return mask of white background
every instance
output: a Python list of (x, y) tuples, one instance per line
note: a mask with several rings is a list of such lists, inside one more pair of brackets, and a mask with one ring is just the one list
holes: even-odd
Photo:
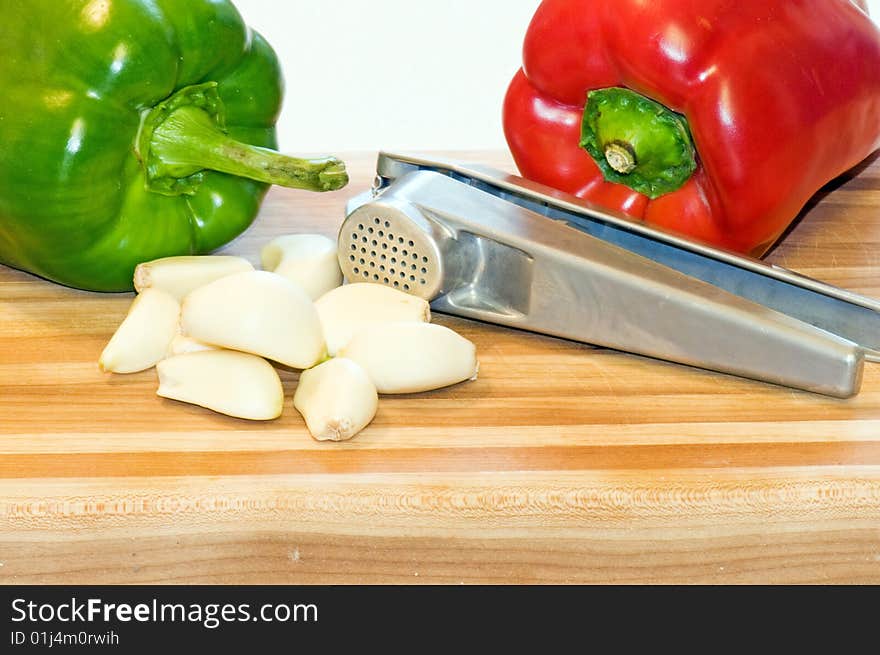
[[(539, 0), (233, 0), (248, 24), (263, 33), (279, 54), (286, 75), (287, 92), (278, 130), (281, 150), (310, 153), (387, 149), (505, 149), (500, 117), (502, 101), (508, 82), (520, 66), (522, 39)], [(880, 17), (880, 0), (867, 0), (874, 18)]]
[(233, 0), (246, 22), (265, 36), (280, 56), (286, 80), (285, 105), (279, 124), (280, 148), (285, 151), (318, 152), (389, 149), (473, 149), (505, 147), (500, 121), (502, 100), (508, 83), (520, 66), (523, 36), (540, 0)]

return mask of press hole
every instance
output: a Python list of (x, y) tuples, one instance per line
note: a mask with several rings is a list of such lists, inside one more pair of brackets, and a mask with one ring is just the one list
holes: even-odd
[(408, 291), (410, 290), (410, 286), (408, 284), (404, 284), (403, 289), (404, 287), (404, 290)]
[(393, 252), (396, 253), (398, 252), (398, 248), (395, 246), (393, 246), (392, 249)]
[(422, 257), (422, 262), (424, 263), (428, 263), (428, 258), (426, 257)]
[(418, 255), (416, 253), (412, 253), (412, 257), (414, 260), (418, 260)]
[(376, 257), (377, 255), (375, 251), (371, 251), (370, 255), (373, 257)]
[(369, 227), (367, 231), (368, 231), (368, 233), (372, 234), (374, 233), (374, 229), (371, 227)]
[(388, 239), (391, 241), (395, 240), (394, 239), (394, 235), (390, 233), (388, 235)]
[(391, 262), (396, 264), (397, 263), (397, 259), (394, 257), (392, 257), (391, 260)]
[(379, 238), (380, 237), (384, 237), (385, 236), (383, 231), (381, 229), (378, 233)]
[(414, 264), (410, 266), (411, 270), (416, 271), (417, 269), (416, 264), (415, 266)]
[(405, 272), (401, 271), (399, 274), (399, 278), (400, 277), (403, 279), (407, 278)]
[(362, 247), (360, 250), (360, 251), (362, 254), (366, 254), (367, 251), (365, 247)]
[(370, 268), (375, 268), (376, 266), (375, 262), (371, 261), (369, 263)]
[(386, 269), (387, 268), (383, 265), (380, 265), (380, 270), (384, 272)]
[(421, 267), (421, 273), (423, 274), (427, 274), (428, 271), (427, 270), (424, 266), (422, 269)]
[(415, 282), (416, 280), (415, 276), (411, 276), (409, 277), (410, 281)]
[(371, 245), (375, 247), (378, 246), (378, 241), (376, 240), (372, 240), (371, 243)]
[(389, 278), (385, 277), (383, 280), (384, 283), (387, 284), (390, 282)]
[(393, 267), (389, 269), (389, 273), (392, 275), (394, 275), (396, 272), (394, 268)]
[(358, 224), (358, 228), (359, 230), (363, 230), (364, 229), (364, 225), (362, 224)]
[(426, 284), (426, 280), (425, 279), (421, 279), (420, 282), (420, 284), (424, 285)]
[(369, 274), (365, 269), (362, 274), (363, 274), (363, 277), (369, 279)]
[(399, 287), (399, 283), (398, 281), (394, 281), (393, 286), (395, 287)]
[(377, 225), (379, 225), (381, 221), (380, 220), (379, 218), (374, 218), (374, 223)]
[(379, 280), (379, 276), (375, 274), (373, 276), (374, 281), (378, 281)]
[(363, 265), (366, 263), (364, 258), (361, 258), (359, 261), (360, 264)]
[(367, 243), (368, 242), (368, 238), (365, 236), (361, 238), (361, 240), (363, 243)]
[(355, 255), (351, 255), (349, 258), (352, 262), (356, 261), (356, 259)]
[(383, 253), (380, 257), (380, 258), (382, 261), (386, 261), (387, 260), (387, 256), (384, 254)]
[(387, 249), (388, 247), (389, 246), (385, 243), (382, 243), (381, 245), (382, 249)]
[(356, 233), (352, 233), (351, 237), (353, 241), (354, 240), (357, 240), (358, 236)]
[(360, 272), (359, 268), (354, 266), (353, 271), (355, 274), (359, 274)]
[(390, 222), (386, 221), (385, 221), (384, 225), (386, 228), (390, 228)]
[(405, 257), (407, 257), (409, 253), (408, 252), (409, 251), (405, 250), (406, 249), (402, 250), (402, 255)]

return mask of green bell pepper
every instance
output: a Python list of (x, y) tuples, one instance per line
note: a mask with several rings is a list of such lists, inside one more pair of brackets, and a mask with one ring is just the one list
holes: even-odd
[(343, 163), (333, 158), (306, 160), (277, 154), (275, 124), (281, 106), (283, 80), (277, 59), (269, 43), (245, 25), (235, 7), (226, 0), (29, 0), (6, 4), (0, 30), (0, 262), (69, 286), (96, 291), (126, 291), (132, 289), (132, 273), (137, 263), (171, 255), (208, 253), (231, 241), (252, 223), (270, 183), (320, 192), (339, 189), (349, 181)]

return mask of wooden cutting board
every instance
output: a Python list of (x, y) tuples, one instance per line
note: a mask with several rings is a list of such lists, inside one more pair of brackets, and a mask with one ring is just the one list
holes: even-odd
[[(283, 373), (287, 399), (283, 418), (267, 424), (249, 423), (156, 397), (155, 371), (127, 376), (104, 375), (95, 365), (100, 352), (128, 308), (132, 295), (97, 295), (62, 288), (0, 266), (0, 583), (507, 583), (570, 582), (731, 583), (880, 583), (880, 366), (868, 365), (861, 395), (846, 402), (550, 338), (439, 316), (435, 319), (475, 341), (481, 362), (480, 380), (430, 394), (382, 398), (374, 424), (348, 444), (313, 442), (291, 402), (297, 375)], [(867, 295), (880, 296), (880, 162), (876, 159), (820, 195), (770, 261)], [(370, 186), (376, 154), (350, 156), (351, 187), (329, 196), (273, 189), (254, 228), (226, 249), (257, 262), (260, 246), (276, 235), (298, 232), (336, 233), (348, 197)], [(513, 170), (502, 153), (470, 153), (460, 156)]]

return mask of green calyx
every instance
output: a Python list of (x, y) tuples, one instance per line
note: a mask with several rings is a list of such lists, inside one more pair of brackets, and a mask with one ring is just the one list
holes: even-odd
[(343, 188), (349, 181), (343, 161), (334, 158), (306, 159), (290, 157), (277, 152), (237, 141), (226, 134), (224, 106), (217, 91), (217, 83), (209, 82), (183, 88), (142, 115), (141, 125), (136, 141), (136, 152), (146, 172), (146, 185), (149, 190), (167, 196), (194, 195), (202, 182), (204, 170), (213, 170), (270, 184), (313, 191), (333, 191)]
[(584, 112), (580, 145), (593, 157), (607, 181), (625, 185), (653, 199), (678, 189), (692, 176), (697, 167), (695, 151), (687, 122), (683, 116), (646, 97), (625, 88), (615, 87), (591, 91)]

